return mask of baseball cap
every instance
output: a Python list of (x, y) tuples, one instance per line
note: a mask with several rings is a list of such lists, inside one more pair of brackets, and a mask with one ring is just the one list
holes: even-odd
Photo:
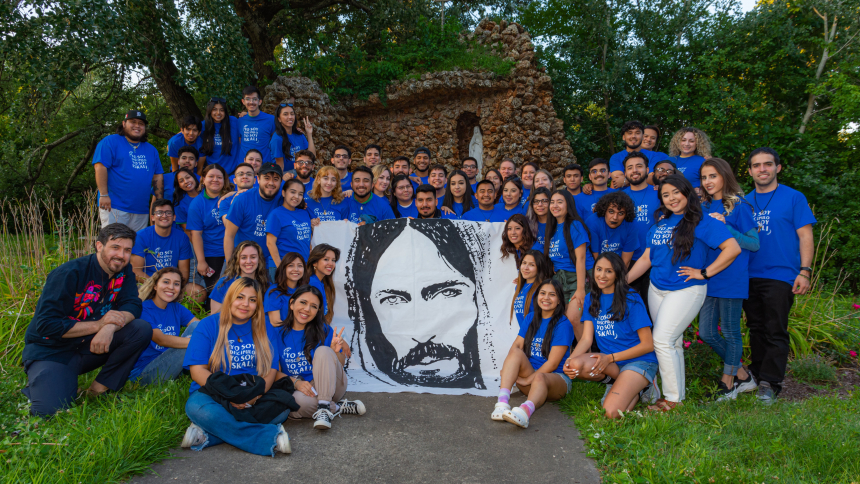
[(280, 166), (274, 163), (265, 163), (262, 164), (258, 173), (260, 176), (267, 173), (274, 173), (279, 175), (279, 177), (283, 177), (283, 171)]
[(146, 116), (142, 111), (136, 110), (131, 110), (126, 113), (124, 120), (128, 120), (133, 119), (138, 119), (142, 121), (146, 124), (148, 123)]
[(417, 154), (422, 153), (432, 157), (430, 150), (426, 147), (420, 147), (415, 150), (413, 156), (417, 156)]

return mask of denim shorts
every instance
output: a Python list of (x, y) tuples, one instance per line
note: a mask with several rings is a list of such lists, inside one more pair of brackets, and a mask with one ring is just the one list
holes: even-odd
[(659, 363), (641, 360), (626, 363), (623, 367), (620, 368), (619, 375), (623, 372), (629, 370), (638, 373), (646, 378), (651, 383), (653, 383), (659, 368), (658, 364)]
[(566, 384), (567, 388), (565, 395), (569, 393), (571, 393), (570, 392), (572, 388), (572, 381), (570, 377), (563, 373), (555, 373), (563, 378)]

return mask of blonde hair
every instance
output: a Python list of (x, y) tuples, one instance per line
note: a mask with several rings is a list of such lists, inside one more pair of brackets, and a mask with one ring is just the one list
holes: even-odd
[[(143, 301), (153, 299), (156, 294), (155, 288), (159, 280), (166, 274), (171, 273), (179, 275), (180, 279), (180, 285), (184, 287), (186, 281), (179, 269), (172, 267), (165, 267), (157, 271), (142, 284), (139, 289), (139, 298)], [(175, 300), (170, 302), (175, 302), (181, 300), (181, 291), (177, 296)]]
[[(551, 191), (551, 192), (555, 190), (555, 182), (554, 178), (550, 172), (548, 170), (541, 168), (535, 174), (536, 177), (538, 173), (539, 174), (545, 174), (548, 178), (550, 182), (550, 186), (546, 188)], [(533, 189), (534, 187), (534, 179), (533, 181)]]
[(322, 196), (321, 179), (326, 176), (335, 176), (336, 184), (331, 194), (332, 200), (334, 204), (338, 204), (345, 198), (343, 193), (339, 174), (336, 168), (332, 166), (323, 166), (318, 171), (312, 187), (308, 195), (311, 198), (318, 202)]
[[(702, 167), (708, 166), (713, 168), (719, 174), (723, 181), (722, 196), (722, 201), (725, 211), (725, 216), (730, 215), (735, 207), (743, 201), (744, 194), (728, 162), (720, 158), (708, 158), (703, 162)], [(703, 189), (702, 202), (709, 203), (713, 201), (713, 197)]]
[(255, 280), (242, 276), (231, 285), (224, 298), (219, 320), (219, 332), (211, 355), (208, 364), (210, 371), (214, 372), (225, 369), (225, 353), (226, 355), (226, 373), (230, 373), (232, 357), (228, 340), (229, 332), (233, 325), (232, 304), (244, 289), (250, 287), (255, 290), (257, 299), (255, 310), (250, 320), (257, 362), (257, 374), (264, 377), (272, 370), (273, 354), (267, 334), (266, 329), (265, 313), (263, 307), (263, 294), (260, 284)]
[(699, 129), (694, 127), (684, 127), (677, 131), (673, 136), (669, 145), (669, 155), (673, 157), (681, 155), (680, 142), (685, 133), (692, 133), (695, 135), (696, 143), (696, 149), (695, 154), (707, 159), (712, 157), (712, 145), (710, 140), (706, 133)]
[(375, 186), (376, 182), (385, 170), (389, 172), (389, 185), (385, 192), (386, 197), (391, 195), (391, 179), (393, 178), (391, 170), (387, 166), (382, 164), (378, 164), (372, 168), (373, 178), (373, 182), (371, 186), (371, 191)]

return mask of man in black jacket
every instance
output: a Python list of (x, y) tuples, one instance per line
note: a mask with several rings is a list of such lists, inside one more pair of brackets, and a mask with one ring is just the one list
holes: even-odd
[(139, 356), (151, 341), (152, 331), (150, 324), (140, 319), (142, 306), (132, 269), (129, 263), (136, 233), (123, 224), (115, 223), (102, 228), (95, 243), (96, 253), (69, 261), (49, 274), (26, 334), (23, 358), (29, 384), (22, 392), (30, 398), (32, 415), (49, 416), (70, 405), (76, 399), (78, 375), (102, 368), (87, 392), (94, 395), (122, 388)]

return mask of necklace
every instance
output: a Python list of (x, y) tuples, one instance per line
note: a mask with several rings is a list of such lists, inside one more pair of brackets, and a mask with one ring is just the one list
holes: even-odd
[(767, 208), (774, 197), (775, 194), (780, 186), (778, 183), (777, 186), (771, 194), (768, 201), (765, 205), (763, 209), (759, 209), (759, 206), (757, 200), (757, 192), (754, 192), (753, 195), (754, 199), (754, 203), (759, 214), (763, 213)]
[(639, 191), (643, 192), (642, 196), (637, 201), (636, 198), (632, 196), (636, 191), (631, 188), (629, 191), (631, 196), (631, 197), (635, 203), (635, 208), (638, 209), (638, 207), (647, 195), (647, 187), (644, 189)]
[(242, 337), (248, 336), (248, 335), (252, 333), (253, 329), (253, 326), (247, 333), (243, 334), (240, 335), (234, 326), (233, 329), (234, 333), (238, 336), (237, 337), (238, 342), (242, 343), (243, 341)]
[(139, 147), (141, 143), (142, 142), (138, 142), (136, 145), (134, 144), (126, 138), (127, 143), (136, 151)]

